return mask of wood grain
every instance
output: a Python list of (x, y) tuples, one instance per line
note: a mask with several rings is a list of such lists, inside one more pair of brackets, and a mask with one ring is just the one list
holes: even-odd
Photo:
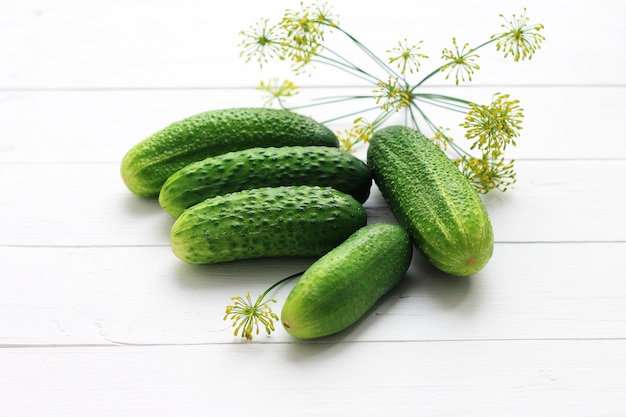
[(5, 415), (16, 416), (47, 415), (82, 416), (86, 413), (98, 417), (144, 415), (157, 416), (223, 414), (243, 407), (258, 416), (368, 416), (393, 415), (410, 417), (414, 415), (476, 417), (492, 415), (551, 417), (556, 414), (577, 417), (621, 415), (624, 393), (623, 377), (625, 341), (587, 340), (534, 340), (530, 341), (413, 342), (385, 343), (241, 344), (189, 346), (59, 348), (6, 349), (0, 357), (0, 364), (6, 371), (0, 374), (0, 393)]

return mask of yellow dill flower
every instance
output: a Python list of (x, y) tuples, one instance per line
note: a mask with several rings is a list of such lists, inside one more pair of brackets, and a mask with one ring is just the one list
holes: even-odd
[(519, 105), (519, 100), (510, 100), (508, 94), (504, 94), (496, 93), (493, 97), (492, 101), (490, 105), (478, 105), (473, 103), (469, 103), (470, 109), (466, 115), (465, 122), (460, 125), (466, 129), (466, 138), (475, 140), (470, 149), (478, 148), (485, 152), (493, 151), (498, 153), (505, 150), (508, 144), (516, 145), (515, 138), (519, 136), (519, 132), (522, 128), (523, 109)]
[[(461, 158), (459, 164), (475, 179), (474, 184), (481, 190), (497, 188), (504, 189), (513, 176), (512, 165), (503, 162), (502, 155), (508, 145), (515, 146), (521, 130), (523, 111), (517, 101), (504, 94), (496, 93), (488, 105), (475, 104), (471, 101), (446, 94), (425, 93), (422, 89), (435, 76), (455, 79), (455, 84), (472, 80), (476, 71), (480, 70), (478, 50), (491, 44), (515, 61), (530, 59), (537, 51), (545, 38), (541, 32), (545, 27), (541, 24), (530, 24), (525, 12), (508, 20), (503, 17), (502, 31), (471, 47), (468, 43), (459, 44), (456, 37), (452, 37), (452, 46), (441, 51), (442, 62), (417, 81), (410, 80), (407, 74), (420, 72), (423, 59), (429, 58), (420, 52), (423, 41), (413, 44), (404, 39), (387, 51), (387, 60), (383, 59), (354, 36), (340, 26), (327, 3), (308, 5), (301, 1), (298, 8), (286, 10), (276, 25), (271, 28), (264, 19), (248, 32), (242, 32), (245, 37), (242, 43), (247, 60), (255, 58), (261, 63), (272, 57), (287, 61), (295, 74), (314, 69), (314, 65), (325, 65), (344, 74), (351, 75), (368, 84), (369, 93), (314, 100), (311, 104), (287, 107), (282, 100), (298, 93), (294, 83), (273, 81), (261, 83), (258, 89), (267, 92), (266, 106), (277, 100), (282, 108), (295, 111), (313, 106), (334, 105), (351, 100), (374, 99), (375, 105), (357, 108), (348, 106), (338, 115), (333, 115), (326, 123), (356, 117), (376, 110), (380, 113), (372, 123), (356, 123), (350, 128), (337, 133), (342, 148), (351, 152), (359, 143), (367, 143), (374, 130), (380, 127), (396, 113), (402, 111), (405, 124), (423, 132), (423, 125), (432, 132), (431, 141), (445, 151), (451, 150), (459, 157), (473, 151), (481, 152), (483, 156), (477, 159)], [(453, 140), (427, 110), (433, 107), (466, 115), (460, 125), (466, 129), (465, 137), (473, 142), (468, 150)], [(348, 41), (365, 61), (352, 61), (352, 53), (344, 54), (326, 41), (325, 36), (332, 33)], [(485, 176), (478, 180), (480, 171)], [(338, 48), (346, 45), (340, 42)]]
[(529, 19), (526, 15), (525, 7), (523, 14), (519, 16), (513, 15), (513, 20), (506, 20), (503, 15), (499, 15), (506, 22), (500, 26), (506, 29), (504, 32), (490, 36), (491, 38), (497, 40), (496, 47), (498, 51), (504, 50), (504, 57), (513, 56), (514, 61), (527, 59), (531, 59), (533, 55), (540, 47), (545, 38), (539, 31), (544, 30), (544, 24), (530, 24)]
[(235, 327), (234, 334), (236, 337), (241, 330), (241, 336), (249, 340), (253, 340), (253, 333), (259, 335), (260, 325), (264, 327), (268, 335), (275, 330), (274, 322), (279, 320), (278, 315), (272, 311), (269, 305), (270, 301), (276, 303), (275, 299), (264, 300), (268, 293), (281, 284), (301, 275), (305, 272), (301, 271), (284, 278), (273, 284), (257, 298), (256, 302), (253, 303), (248, 290), (245, 298), (240, 296), (232, 297), (233, 305), (226, 306), (225, 315), (223, 321), (229, 319), (233, 321), (232, 327)]
[(323, 24), (334, 27), (338, 26), (337, 16), (332, 12), (332, 6), (329, 6), (327, 2), (322, 4), (317, 4), (309, 6), (312, 18), (317, 21), (318, 24)]
[(459, 79), (464, 82), (466, 79), (471, 82), (473, 73), (481, 68), (474, 62), (480, 56), (476, 54), (474, 49), (470, 49), (468, 43), (464, 44), (460, 50), (455, 37), (452, 38), (454, 50), (444, 48), (442, 52), (442, 59), (448, 61), (441, 67), (441, 71), (449, 70), (445, 78), (448, 79), (453, 74), (455, 75), (455, 79), (457, 86), (459, 83)]
[(239, 296), (230, 298), (235, 303), (226, 307), (224, 321), (230, 318), (233, 322), (231, 327), (235, 327), (234, 335), (237, 336), (241, 329), (241, 336), (249, 340), (253, 340), (253, 333), (259, 334), (260, 325), (263, 325), (268, 335), (275, 330), (274, 321), (280, 320), (278, 315), (273, 312), (269, 306), (269, 302), (277, 302), (273, 299), (263, 301), (266, 293), (261, 294), (253, 304), (249, 291), (245, 298)]
[(454, 161), (477, 192), (485, 194), (492, 190), (497, 189), (503, 192), (516, 182), (516, 175), (514, 171), (514, 160), (506, 163), (503, 157), (499, 156), (495, 158), (484, 153), (481, 158), (477, 158), (466, 155)]
[(337, 135), (339, 143), (339, 148), (350, 153), (354, 152), (354, 146), (356, 145), (356, 141), (353, 137), (353, 132), (349, 129), (342, 132), (337, 132)]
[(296, 95), (299, 93), (298, 87), (292, 82), (288, 80), (283, 80), (281, 84), (276, 77), (267, 82), (261, 81), (257, 89), (258, 90), (268, 93), (264, 100), (264, 105), (269, 106), (275, 101), (282, 103), (282, 99)]
[(276, 32), (276, 28), (268, 25), (268, 19), (263, 19), (255, 25), (249, 27), (249, 31), (241, 31), (240, 35), (244, 37), (240, 44), (242, 49), (240, 56), (246, 56), (245, 62), (248, 62), (255, 57), (261, 67), (272, 58), (279, 57), (282, 44)]
[(312, 5), (306, 6), (302, 2), (300, 10), (287, 10), (279, 25), (281, 29), (283, 41), (282, 44), (283, 56), (291, 60), (295, 72), (300, 72), (312, 61), (313, 57), (318, 56), (323, 49), (324, 32), (327, 27), (337, 27), (338, 23), (336, 22), (327, 5)]
[(446, 151), (448, 143), (452, 142), (454, 140), (444, 132), (450, 130), (447, 128), (440, 127), (434, 131), (434, 136), (430, 139), (434, 144), (444, 151)]
[(340, 148), (351, 153), (355, 151), (355, 146), (360, 143), (369, 143), (370, 139), (374, 132), (374, 125), (366, 121), (363, 117), (355, 119), (351, 128), (336, 133), (340, 144)]
[(411, 73), (419, 71), (420, 63), (419, 59), (426, 59), (429, 57), (416, 51), (420, 50), (420, 45), (424, 41), (420, 41), (416, 44), (409, 46), (405, 38), (402, 42), (398, 42), (398, 46), (386, 52), (391, 53), (396, 53), (389, 60), (390, 65), (397, 61), (397, 65), (401, 72), (401, 74), (405, 74), (407, 70)]
[(412, 104), (412, 97), (411, 90), (405, 86), (400, 85), (400, 80), (396, 77), (392, 77), (390, 76), (387, 82), (381, 81), (377, 83), (378, 88), (373, 90), (376, 103), (379, 104), (381, 109), (387, 112), (393, 110), (397, 111)]

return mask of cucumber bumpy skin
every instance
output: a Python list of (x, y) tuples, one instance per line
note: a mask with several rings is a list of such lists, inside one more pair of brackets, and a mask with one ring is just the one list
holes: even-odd
[(284, 110), (265, 108), (232, 108), (204, 112), (173, 123), (138, 143), (126, 153), (121, 164), (121, 175), (128, 189), (137, 195), (146, 197), (157, 196), (163, 184), (170, 175), (192, 162), (227, 152), (255, 147), (310, 145), (338, 147), (338, 139), (332, 131), (322, 124), (306, 116)]
[(328, 187), (306, 186), (287, 186), (283, 187), (267, 187), (240, 191), (211, 198), (189, 208), (178, 217), (171, 229), (171, 247), (177, 257), (190, 264), (212, 264), (239, 260), (271, 257), (320, 256), (337, 246), (367, 222), (366, 210), (353, 197)]
[(307, 269), (288, 295), (281, 312), (281, 321), (286, 331), (296, 338), (307, 339), (322, 337), (342, 331), (356, 322), (385, 294), (395, 286), (405, 275), (411, 261), (413, 247), (406, 231), (398, 225), (385, 223), (377, 223), (361, 228), (340, 245), (322, 257)]
[(316, 146), (285, 146), (287, 147), (254, 148), (231, 152), (192, 163), (173, 174), (164, 184), (159, 195), (159, 202), (163, 209), (174, 217), (178, 217), (184, 210), (206, 199), (220, 195), (247, 189), (269, 187), (297, 185), (308, 185), (329, 186), (352, 196), (362, 204), (368, 199), (372, 182), (371, 173), (367, 164), (351, 154), (336, 148)]
[(464, 176), (449, 157), (430, 140), (415, 130), (402, 126), (389, 126), (378, 131), (374, 134), (369, 145), (367, 159), (375, 181), (398, 221), (406, 228), (415, 245), (434, 266), (451, 275), (468, 276), (480, 271), (489, 261), (493, 252), (493, 232), (488, 214), (481, 199)]

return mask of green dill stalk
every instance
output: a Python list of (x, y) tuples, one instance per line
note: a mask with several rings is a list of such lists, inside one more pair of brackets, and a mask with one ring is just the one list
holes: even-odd
[[(367, 144), (372, 134), (398, 112), (404, 112), (404, 123), (427, 135), (442, 149), (452, 151), (451, 157), (479, 193), (486, 193), (494, 189), (504, 191), (516, 181), (513, 162), (504, 159), (504, 152), (508, 146), (515, 146), (520, 133), (523, 111), (518, 101), (510, 98), (508, 94), (494, 93), (491, 103), (481, 104), (448, 95), (419, 92), (428, 81), (441, 74), (445, 74), (445, 79), (454, 78), (455, 85), (472, 81), (472, 77), (479, 68), (477, 51), (492, 44), (515, 62), (530, 59), (539, 49), (545, 38), (540, 32), (545, 27), (541, 24), (530, 24), (525, 12), (508, 20), (500, 14), (502, 31), (473, 48), (467, 43), (460, 45), (453, 36), (451, 48), (443, 48), (441, 56), (443, 61), (419, 80), (413, 82), (410, 77), (420, 72), (422, 61), (429, 57), (419, 52), (422, 41), (410, 45), (405, 39), (386, 52), (391, 55), (386, 61), (341, 26), (327, 4), (306, 5), (302, 3), (299, 10), (287, 10), (277, 25), (271, 25), (264, 19), (248, 31), (242, 31), (242, 55), (248, 61), (255, 59), (260, 65), (272, 58), (290, 62), (295, 74), (300, 74), (316, 64), (325, 65), (371, 85), (370, 94), (345, 95), (318, 98), (305, 105), (289, 106), (285, 100), (297, 94), (299, 89), (290, 81), (261, 83), (259, 89), (269, 94), (266, 105), (276, 101), (281, 108), (294, 111), (307, 109), (318, 106), (373, 100), (374, 105), (363, 105), (359, 108), (329, 118), (324, 123), (336, 122), (348, 118), (352, 118), (352, 127), (337, 134), (344, 149), (353, 150), (360, 145)], [(465, 115), (459, 125), (466, 130), (465, 138), (471, 142), (468, 150), (446, 133), (449, 129), (442, 127), (427, 114), (427, 105)], [(372, 65), (371, 69), (356, 65), (336, 50), (329, 47), (326, 35), (334, 32), (345, 37)], [(372, 121), (366, 120), (364, 115), (379, 111)]]

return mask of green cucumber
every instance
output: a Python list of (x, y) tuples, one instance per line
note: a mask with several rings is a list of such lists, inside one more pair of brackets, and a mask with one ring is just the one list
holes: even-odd
[(351, 195), (362, 204), (369, 195), (372, 182), (370, 170), (365, 163), (350, 153), (332, 147), (312, 146), (286, 146), (288, 147), (253, 148), (231, 152), (192, 163), (173, 174), (164, 184), (159, 195), (159, 202), (165, 211), (177, 218), (185, 209), (209, 198), (246, 189), (295, 185), (308, 185), (329, 186)]
[(492, 257), (494, 240), (492, 226), (485, 206), (468, 181), (448, 156), (430, 140), (415, 130), (401, 126), (389, 126), (376, 132), (371, 139), (367, 155), (367, 161), (377, 185), (399, 223), (406, 228), (415, 245), (434, 266), (451, 275), (468, 276), (480, 271)]
[(259, 187), (209, 198), (185, 210), (175, 221), (171, 230), (171, 247), (176, 256), (187, 263), (196, 264), (212, 264), (238, 260), (271, 257), (321, 256), (342, 242), (367, 222), (366, 213), (362, 205), (349, 195), (328, 187), (307, 186)]
[(233, 108), (204, 112), (173, 123), (138, 143), (126, 153), (121, 164), (121, 175), (127, 187), (134, 193), (141, 196), (157, 196), (163, 184), (168, 177), (191, 162), (232, 151), (256, 147), (311, 145), (338, 147), (337, 137), (330, 129), (308, 117), (290, 111), (265, 108)]
[(309, 267), (295, 285), (286, 299), (281, 312), (281, 321), (286, 331), (296, 338), (308, 339), (326, 336), (343, 330), (356, 322), (385, 294), (395, 286), (405, 274), (410, 264), (413, 250), (410, 239), (406, 231), (398, 225), (385, 223), (377, 223), (361, 228), (340, 245), (323, 256)]

